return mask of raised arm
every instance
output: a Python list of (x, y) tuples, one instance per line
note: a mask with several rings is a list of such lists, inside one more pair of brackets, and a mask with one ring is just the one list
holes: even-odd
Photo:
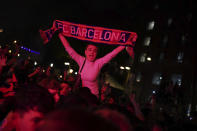
[(123, 50), (124, 50), (125, 46), (120, 46), (116, 48), (111, 52), (107, 54), (103, 57), (99, 59), (98, 60), (101, 68), (104, 64), (106, 64), (107, 63), (119, 53)]
[(58, 34), (60, 35), (58, 35), (64, 47), (67, 52), (71, 57), (71, 58), (77, 62), (79, 66), (81, 63), (81, 61), (80, 61), (82, 57), (82, 56), (77, 53), (70, 45), (66, 38), (60, 33)]
[(135, 100), (135, 95), (134, 94), (130, 94), (129, 98), (131, 103), (132, 103), (134, 108), (134, 112), (136, 116), (139, 120), (144, 121), (144, 116), (140, 109), (139, 105)]
[(40, 67), (38, 67), (34, 70), (35, 71), (29, 74), (28, 75), (29, 79), (30, 78), (34, 76), (40, 72), (41, 71)]

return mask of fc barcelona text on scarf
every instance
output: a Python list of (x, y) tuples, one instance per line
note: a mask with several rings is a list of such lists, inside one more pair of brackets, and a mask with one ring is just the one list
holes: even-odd
[(45, 44), (49, 42), (51, 39), (53, 35), (57, 30), (65, 36), (70, 37), (76, 38), (80, 40), (84, 40), (94, 42), (107, 44), (116, 45), (124, 45), (134, 47), (136, 39), (137, 39), (137, 34), (134, 32), (124, 31), (122, 30), (112, 29), (101, 27), (91, 26), (80, 24), (71, 23), (71, 22), (55, 20), (53, 23), (53, 24), (52, 28), (45, 30), (46, 31), (40, 30), (40, 34)]
[(68, 35), (72, 35), (76, 37), (90, 39), (94, 39), (95, 42), (95, 40), (104, 41), (117, 42), (122, 43), (126, 43), (126, 42), (131, 34), (132, 33), (126, 32), (115, 31), (96, 28), (95, 30), (95, 28), (79, 26), (80, 25), (67, 24), (56, 21), (55, 25), (59, 30), (61, 32)]

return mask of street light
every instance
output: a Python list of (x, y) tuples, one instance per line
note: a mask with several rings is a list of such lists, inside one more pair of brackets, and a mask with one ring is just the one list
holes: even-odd
[(126, 66), (125, 68), (126, 70), (130, 70), (131, 68)]
[(120, 69), (122, 70), (126, 69), (122, 66), (120, 66)]
[(35, 67), (37, 64), (36, 60), (34, 63)]
[(52, 62), (50, 65), (50, 67), (53, 67), (54, 66)]
[(147, 60), (150, 61), (152, 60), (151, 57), (147, 57)]
[(72, 74), (73, 73), (73, 69), (69, 69), (69, 73)]
[(63, 63), (66, 65), (70, 65), (70, 63), (68, 62)]

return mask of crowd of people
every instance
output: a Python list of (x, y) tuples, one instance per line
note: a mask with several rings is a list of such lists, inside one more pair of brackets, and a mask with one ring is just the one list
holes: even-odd
[[(9, 54), (8, 47), (4, 47), (0, 48), (0, 131), (80, 131), (147, 131), (152, 131), (191, 130), (197, 129), (195, 123), (179, 120), (181, 121), (176, 121), (164, 111), (155, 111), (152, 106), (147, 105), (143, 106), (138, 104), (135, 99), (135, 94), (124, 94), (120, 97), (114, 96), (110, 90), (110, 84), (103, 82), (101, 87), (98, 87), (97, 83), (92, 85), (90, 81), (87, 85), (86, 81), (91, 77), (86, 70), (96, 66), (92, 66), (91, 59), (95, 62), (96, 54), (94, 54), (97, 49), (92, 45), (87, 47), (85, 52), (87, 61), (83, 71), (86, 71), (85, 75), (81, 72), (82, 80), (82, 85), (74, 90), (75, 78), (69, 78), (66, 70), (62, 79), (61, 79), (53, 72), (51, 72), (51, 66), (47, 67), (44, 72), (40, 66), (33, 66), (31, 59), (17, 57), (18, 50)], [(126, 47), (117, 47), (113, 53), (108, 55), (103, 59), (97, 59), (99, 60), (97, 64), (99, 68), (98, 70), (118, 53)], [(74, 54), (73, 51), (68, 52), (78, 63), (81, 69), (84, 57)], [(59, 36), (65, 46), (66, 52), (71, 48), (64, 44), (66, 40), (61, 36)], [(95, 79), (96, 79), (98, 74), (96, 74)]]

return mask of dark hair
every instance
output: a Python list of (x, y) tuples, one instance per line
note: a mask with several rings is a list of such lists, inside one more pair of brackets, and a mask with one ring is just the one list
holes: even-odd
[(96, 58), (97, 58), (101, 57), (99, 55), (99, 48), (98, 44), (94, 43), (90, 43), (90, 42), (86, 45), (85, 50), (87, 50), (88, 46), (91, 45), (97, 47), (97, 54)]
[(52, 131), (56, 130), (57, 131), (66, 131), (64, 130), (73, 131), (114, 131), (118, 131), (119, 129), (114, 125), (110, 122), (106, 120), (105, 119), (85, 110), (77, 108), (68, 108), (70, 109), (58, 110), (57, 110), (47, 115), (42, 124), (38, 127), (37, 131), (44, 131), (42, 130)]
[(98, 48), (98, 46), (99, 48), (98, 43), (88, 42), (85, 47), (86, 50), (88, 46), (91, 45), (92, 45)]
[(76, 107), (83, 107), (83, 108), (88, 106), (88, 104), (86, 100), (80, 96), (75, 94), (71, 94), (67, 96), (62, 96), (56, 106), (56, 108), (63, 109), (61, 108)]
[(18, 90), (17, 91), (15, 95), (15, 98), (14, 111), (25, 112), (29, 111), (31, 108), (32, 110), (36, 108), (37, 110), (38, 111), (42, 113), (46, 113), (50, 111), (54, 108), (54, 100), (53, 96), (49, 93), (47, 89), (44, 88), (37, 85), (24, 85), (26, 86), (22, 87)]
[(76, 92), (78, 96), (79, 95), (81, 97), (85, 100), (87, 100), (85, 101), (89, 104), (88, 105), (92, 106), (99, 105), (99, 101), (96, 96), (97, 95), (92, 94), (89, 88), (87, 87), (81, 87), (83, 88), (79, 88), (78, 92)]

